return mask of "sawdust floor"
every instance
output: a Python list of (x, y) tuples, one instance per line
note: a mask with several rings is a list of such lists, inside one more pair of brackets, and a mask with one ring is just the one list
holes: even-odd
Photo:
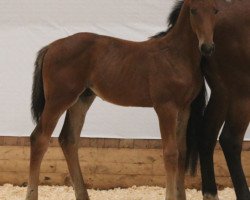
[[(149, 187), (146, 186), (142, 187), (134, 187), (126, 189), (119, 189), (119, 188), (111, 190), (89, 190), (90, 200), (153, 200), (164, 200), (164, 196), (165, 190), (159, 187)], [(39, 200), (75, 200), (74, 193), (72, 187), (60, 186), (39, 186)], [(0, 187), (0, 200), (25, 200), (26, 187), (18, 187), (8, 184)], [(227, 188), (219, 192), (220, 200), (236, 200), (235, 195), (232, 189)], [(187, 196), (187, 200), (202, 200), (201, 192), (194, 190), (186, 190)]]

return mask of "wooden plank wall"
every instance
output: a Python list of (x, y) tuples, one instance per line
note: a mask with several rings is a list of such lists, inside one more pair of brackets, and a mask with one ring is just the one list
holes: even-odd
[[(101, 139), (81, 138), (79, 152), (80, 162), (83, 174), (88, 187), (93, 188), (106, 189), (118, 187), (129, 187), (134, 185), (165, 186), (165, 176), (162, 157), (161, 140), (130, 140), (108, 139)], [(5, 137), (0, 137), (0, 184), (11, 183), (17, 185), (26, 185), (27, 183), (29, 164), (29, 138)], [(41, 184), (54, 185), (70, 185), (70, 180), (68, 171), (65, 160), (56, 138), (52, 138), (48, 152), (46, 154), (42, 164), (40, 178)], [(215, 156), (215, 165), (218, 187), (227, 187), (232, 185), (222, 152), (217, 144)], [(250, 142), (245, 142), (243, 149), (242, 158), (247, 178), (250, 185)], [(199, 189), (201, 186), (200, 174), (196, 177), (187, 177), (185, 185), (189, 188), (195, 188)]]

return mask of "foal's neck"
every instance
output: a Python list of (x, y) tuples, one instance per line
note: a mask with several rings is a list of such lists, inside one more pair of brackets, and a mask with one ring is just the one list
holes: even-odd
[(169, 33), (164, 37), (163, 42), (164, 40), (163, 45), (166, 45), (170, 50), (170, 52), (172, 52), (177, 55), (179, 59), (181, 59), (187, 63), (189, 63), (195, 68), (199, 67), (201, 57), (199, 49), (198, 39), (195, 33), (193, 32), (190, 21), (190, 10), (188, 6), (187, 6), (185, 2), (184, 5), (183, 5), (179, 16), (177, 22)]

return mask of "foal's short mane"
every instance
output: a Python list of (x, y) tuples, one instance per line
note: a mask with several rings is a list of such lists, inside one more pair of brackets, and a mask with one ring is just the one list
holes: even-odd
[(169, 16), (167, 21), (168, 25), (168, 29), (165, 31), (160, 32), (155, 35), (150, 37), (150, 39), (155, 39), (163, 37), (173, 28), (176, 23), (181, 10), (182, 6), (184, 2), (183, 0), (178, 0), (175, 4)]

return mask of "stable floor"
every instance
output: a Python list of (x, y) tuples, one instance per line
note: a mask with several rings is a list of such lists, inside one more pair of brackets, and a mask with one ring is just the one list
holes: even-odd
[[(145, 186), (141, 187), (134, 187), (126, 189), (122, 189), (118, 188), (113, 190), (88, 190), (90, 195), (91, 200), (138, 200), (164, 200), (165, 189), (158, 187), (150, 187)], [(39, 200), (75, 200), (74, 193), (72, 187), (62, 186), (39, 186)], [(5, 184), (4, 186), (0, 186), (0, 200), (21, 200), (25, 199), (26, 187), (15, 187), (9, 184)], [(220, 200), (235, 200), (236, 198), (234, 194), (233, 189), (227, 188), (219, 192)], [(202, 200), (201, 192), (194, 190), (186, 190), (187, 196), (187, 200)]]

